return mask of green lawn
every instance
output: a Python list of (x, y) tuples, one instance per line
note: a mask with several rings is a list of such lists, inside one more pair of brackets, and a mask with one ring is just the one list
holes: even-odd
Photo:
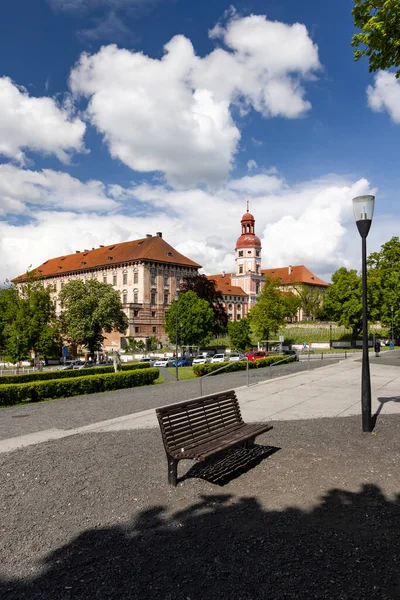
[[(195, 378), (195, 375), (192, 367), (180, 367), (179, 366), (178, 371), (179, 380), (187, 380)], [(167, 370), (171, 373), (175, 375), (176, 371), (174, 367), (171, 367)]]

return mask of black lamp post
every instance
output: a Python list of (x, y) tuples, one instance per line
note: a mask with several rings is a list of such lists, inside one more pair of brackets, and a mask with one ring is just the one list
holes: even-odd
[(362, 239), (362, 318), (363, 340), (362, 369), (362, 391), (361, 395), (362, 411), (362, 424), (363, 432), (372, 432), (371, 401), (371, 387), (369, 361), (368, 336), (367, 288), (366, 241), (371, 225), (373, 216), (375, 199), (374, 195), (366, 195), (364, 196), (359, 196), (353, 199), (353, 206), (354, 214), (358, 230)]

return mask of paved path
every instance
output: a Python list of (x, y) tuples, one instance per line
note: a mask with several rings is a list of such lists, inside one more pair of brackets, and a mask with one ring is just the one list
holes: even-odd
[[(360, 414), (360, 397), (361, 363), (359, 357), (354, 358), (328, 365), (322, 368), (299, 371), (301, 364), (286, 366), (298, 369), (287, 370), (285, 375), (274, 379), (261, 381), (249, 387), (243, 386), (243, 374), (235, 373), (209, 379), (207, 383), (220, 390), (233, 388), (237, 390), (243, 416), (246, 421), (266, 421), (319, 418), (324, 417), (340, 417)], [(193, 386), (199, 382), (191, 381), (98, 395), (92, 402), (99, 402), (99, 407), (114, 407), (113, 402), (128, 392), (132, 403), (140, 395), (152, 407), (141, 411), (135, 401), (136, 409), (127, 414), (126, 407), (131, 405), (124, 403), (124, 414), (104, 419), (100, 418), (101, 410), (93, 413), (93, 405), (87, 413), (89, 402), (83, 397), (21, 407), (26, 410), (38, 409), (34, 419), (16, 419), (15, 409), (1, 413), (9, 417), (9, 423), (22, 421), (28, 425), (27, 430), (15, 434), (3, 424), (3, 438), (0, 442), (0, 453), (42, 442), (85, 433), (143, 429), (157, 427), (154, 407), (174, 401), (199, 395)], [(372, 400), (373, 413), (381, 414), (400, 413), (400, 351), (387, 356), (386, 363), (383, 357), (371, 360)], [(67, 425), (67, 420), (57, 425), (63, 415), (70, 422), (86, 420), (83, 425)], [(235, 375), (242, 375), (239, 386), (235, 385)], [(38, 427), (38, 415), (44, 417)], [(261, 369), (255, 372), (262, 379)], [(46, 427), (46, 423), (51, 423), (51, 427)], [(173, 398), (168, 394), (171, 389)], [(20, 411), (20, 415), (29, 414)], [(47, 409), (49, 413), (45, 420)], [(58, 407), (61, 415), (57, 414)]]

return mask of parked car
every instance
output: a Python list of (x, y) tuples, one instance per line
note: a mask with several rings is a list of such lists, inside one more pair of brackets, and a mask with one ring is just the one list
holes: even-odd
[(231, 353), (229, 359), (232, 362), (237, 362), (243, 360), (247, 360), (247, 358), (245, 354), (239, 353)]
[(246, 353), (248, 360), (253, 361), (254, 361), (261, 358), (265, 358), (266, 356), (266, 352), (264, 351), (251, 351)]
[(284, 355), (288, 355), (295, 356), (295, 361), (299, 361), (299, 356), (296, 350), (292, 349), (290, 350), (285, 350), (281, 353)]
[(192, 362), (192, 365), (201, 364), (205, 364), (211, 362), (211, 359), (208, 357), (204, 357), (203, 355), (199, 355), (195, 357)]
[(148, 363), (150, 366), (151, 367), (155, 366), (155, 362), (158, 360), (154, 358), (145, 357), (147, 358), (143, 358), (138, 362), (143, 363)]
[(71, 370), (75, 368), (81, 364), (81, 361), (79, 360), (67, 360), (64, 365), (59, 369), (62, 370)]
[[(184, 356), (185, 357), (182, 357), (178, 358), (178, 367), (181, 367), (192, 366), (193, 360), (192, 358)], [(176, 359), (174, 358), (171, 362), (171, 366), (174, 367), (176, 366)]]
[(160, 358), (155, 361), (153, 366), (156, 367), (167, 367), (171, 366), (172, 360), (168, 358)]
[(229, 359), (223, 354), (216, 354), (212, 357), (211, 362), (212, 363), (218, 363), (227, 361)]

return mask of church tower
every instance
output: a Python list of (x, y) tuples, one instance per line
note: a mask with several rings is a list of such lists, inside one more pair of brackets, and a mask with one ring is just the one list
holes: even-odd
[(247, 210), (241, 220), (241, 234), (236, 243), (235, 254), (236, 272), (231, 278), (231, 284), (240, 287), (249, 295), (249, 309), (256, 303), (257, 297), (262, 289), (265, 279), (261, 272), (261, 244), (260, 240), (255, 234), (255, 221), (254, 217), (249, 211), (249, 204), (247, 200)]

